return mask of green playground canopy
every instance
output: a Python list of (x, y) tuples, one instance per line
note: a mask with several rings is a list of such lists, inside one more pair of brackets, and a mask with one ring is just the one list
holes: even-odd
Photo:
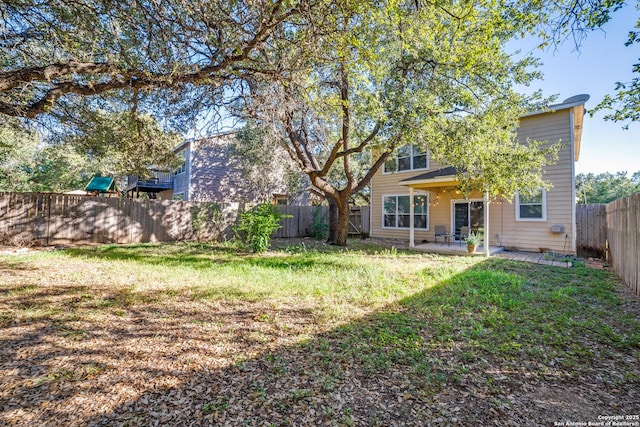
[(116, 183), (114, 178), (110, 177), (93, 176), (90, 181), (85, 188), (85, 191), (90, 192), (109, 193), (117, 191)]

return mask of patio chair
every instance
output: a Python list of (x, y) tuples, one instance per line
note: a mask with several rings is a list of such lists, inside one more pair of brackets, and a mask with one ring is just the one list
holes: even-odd
[(466, 240), (469, 235), (469, 227), (467, 226), (462, 226), (459, 232), (453, 235), (455, 239), (456, 237), (459, 241), (460, 245), (462, 245), (462, 242), (466, 241)]
[(440, 237), (444, 239), (443, 244), (448, 242), (449, 236), (449, 235), (446, 231), (446, 227), (442, 225), (436, 225), (435, 228), (435, 242), (438, 243), (438, 238)]

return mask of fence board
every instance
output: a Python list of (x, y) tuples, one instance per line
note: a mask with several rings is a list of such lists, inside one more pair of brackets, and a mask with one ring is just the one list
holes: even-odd
[(607, 237), (607, 227), (606, 204), (581, 204), (576, 206), (576, 243), (578, 254), (585, 256), (592, 256), (604, 258), (605, 254), (605, 248)]
[[(0, 237), (11, 240), (15, 243), (29, 241), (46, 245), (65, 244), (77, 242), (88, 243), (137, 243), (155, 241), (191, 240), (196, 238), (193, 225), (192, 210), (205, 204), (196, 202), (161, 200), (144, 200), (65, 195), (45, 193), (0, 193)], [(304, 237), (312, 234), (314, 213), (320, 208), (320, 218), (327, 222), (328, 206), (280, 206), (280, 212), (293, 216), (283, 220), (282, 227), (276, 233), (276, 237)], [(206, 240), (231, 236), (230, 227), (236, 221), (239, 209), (244, 209), (243, 203), (220, 204), (220, 221), (203, 228), (202, 238)], [(369, 207), (354, 208), (363, 232), (369, 233)]]
[(606, 205), (607, 235), (609, 243), (610, 258), (614, 269), (626, 284), (634, 291), (636, 295), (640, 296), (640, 258), (639, 254), (640, 248), (640, 194), (636, 194), (627, 198), (614, 201)]

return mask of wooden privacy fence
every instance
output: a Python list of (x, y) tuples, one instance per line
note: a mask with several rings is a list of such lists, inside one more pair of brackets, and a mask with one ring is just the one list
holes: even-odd
[(370, 232), (370, 206), (355, 206), (350, 208), (349, 234), (356, 234), (364, 236), (368, 236)]
[(640, 297), (640, 194), (636, 194), (627, 198), (621, 199), (605, 204), (589, 204), (576, 206), (576, 242), (578, 254), (584, 256), (591, 256), (608, 257), (614, 269), (623, 280), (636, 294)]
[(216, 240), (235, 219), (237, 212), (237, 205), (221, 206), (216, 224), (200, 224), (194, 220), (194, 215), (209, 205), (203, 203), (166, 200), (148, 200), (117, 198), (108, 198), (40, 193), (0, 193), (0, 236), (12, 243), (35, 243), (43, 245), (62, 244), (75, 242), (90, 243), (131, 243), (188, 240), (199, 238)]
[[(328, 207), (324, 205), (320, 206), (310, 206), (280, 205), (280, 213), (287, 215), (291, 215), (291, 218), (285, 218), (282, 223), (282, 227), (276, 231), (275, 237), (282, 238), (289, 238), (311, 236), (313, 235), (314, 219), (314, 214), (317, 221), (321, 223), (328, 223)], [(350, 208), (350, 224), (349, 233), (366, 235), (370, 232), (369, 223), (369, 206), (357, 206)]]
[(627, 198), (616, 200), (606, 205), (607, 238), (609, 245), (610, 258), (614, 269), (629, 287), (640, 297), (640, 194), (636, 194)]
[(607, 237), (607, 231), (606, 204), (578, 204), (576, 207), (576, 244), (578, 254), (582, 256), (589, 256), (601, 258), (605, 258), (605, 249)]
[[(49, 245), (73, 243), (132, 243), (178, 241), (199, 239), (212, 240), (231, 236), (231, 226), (236, 220), (238, 211), (245, 208), (237, 203), (219, 204), (215, 203), (117, 198), (109, 198), (41, 193), (0, 193), (0, 240), (14, 244), (32, 244)], [(293, 216), (283, 220), (283, 227), (278, 230), (275, 237), (303, 237), (312, 235), (313, 230), (314, 212), (318, 211), (317, 217), (319, 221), (327, 221), (328, 211), (327, 206), (281, 206), (281, 213)], [(369, 207), (351, 209), (351, 222), (358, 225), (361, 233), (369, 233)]]

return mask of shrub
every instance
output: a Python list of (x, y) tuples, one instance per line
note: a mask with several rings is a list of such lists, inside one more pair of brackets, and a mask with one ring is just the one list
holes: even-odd
[(237, 239), (245, 246), (249, 248), (254, 252), (258, 253), (266, 251), (269, 247), (269, 241), (271, 236), (277, 229), (281, 227), (280, 223), (282, 219), (287, 218), (292, 216), (280, 214), (272, 204), (263, 203), (246, 212), (241, 213), (238, 222), (233, 228)]
[(322, 239), (326, 237), (329, 229), (329, 225), (327, 221), (328, 211), (321, 206), (317, 206), (313, 213), (313, 220), (311, 234), (314, 239)]
[(195, 236), (198, 242), (201, 242), (205, 236), (212, 240), (218, 240), (220, 232), (219, 232), (218, 228), (222, 218), (222, 210), (220, 205), (216, 203), (206, 202), (201, 202), (192, 206), (191, 209), (192, 224)]

